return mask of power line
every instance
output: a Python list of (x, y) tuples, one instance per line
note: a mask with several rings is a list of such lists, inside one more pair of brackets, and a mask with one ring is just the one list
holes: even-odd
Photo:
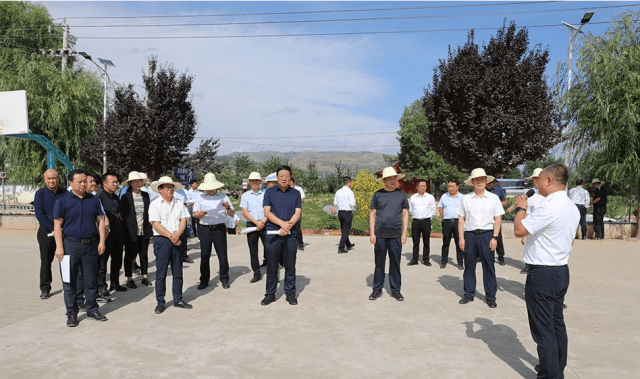
[(517, 11), (473, 14), (426, 15), (406, 16), (373, 17), (363, 18), (337, 19), (303, 20), (265, 21), (222, 22), (216, 23), (197, 23), (175, 24), (132, 24), (110, 25), (71, 25), (75, 28), (119, 28), (142, 27), (182, 27), (205, 26), (233, 26), (256, 25), (289, 24), (316, 23), (341, 22), (380, 21), (429, 19), (440, 18), (481, 17), (499, 15), (507, 13), (510, 15), (523, 13), (530, 14), (571, 11), (572, 10), (588, 10), (601, 9), (620, 8), (640, 5), (640, 4), (627, 4), (623, 5), (592, 7), (567, 8), (557, 9), (547, 9), (531, 11)]
[(153, 18), (190, 18), (213, 17), (227, 17), (250, 16), (290, 15), (297, 14), (315, 14), (338, 13), (350, 13), (367, 12), (390, 11), (414, 10), (429, 9), (446, 9), (480, 7), (500, 6), (511, 5), (526, 5), (559, 2), (557, 1), (527, 1), (523, 2), (513, 2), (507, 3), (501, 2), (477, 4), (452, 5), (409, 7), (377, 8), (357, 9), (332, 10), (302, 11), (268, 12), (254, 13), (239, 13), (217, 14), (191, 15), (159, 15), (137, 16), (88, 16), (60, 17), (53, 20), (57, 20), (65, 18), (68, 19), (130, 19)]

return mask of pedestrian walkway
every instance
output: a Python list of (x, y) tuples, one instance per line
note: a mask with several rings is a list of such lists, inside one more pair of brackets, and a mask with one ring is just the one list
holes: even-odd
[[(53, 297), (40, 301), (38, 284), (39, 258), (35, 231), (0, 231), (0, 342), (0, 378), (74, 378), (88, 375), (103, 378), (500, 378), (535, 378), (536, 349), (530, 335), (524, 300), (524, 275), (520, 274), (522, 249), (518, 239), (506, 237), (507, 266), (496, 266), (498, 280), (497, 309), (491, 309), (484, 303), (480, 268), (477, 300), (464, 306), (457, 303), (463, 293), (462, 274), (454, 265), (439, 269), (441, 240), (431, 238), (432, 266), (405, 266), (411, 254), (411, 240), (403, 247), (402, 286), (405, 302), (398, 302), (389, 296), (388, 281), (380, 299), (368, 301), (374, 265), (373, 248), (366, 237), (351, 237), (357, 246), (347, 254), (337, 254), (338, 236), (305, 236), (306, 249), (297, 255), (298, 306), (286, 303), (282, 288), (278, 289), (276, 302), (266, 307), (259, 305), (264, 295), (265, 280), (250, 285), (249, 255), (245, 236), (229, 236), (231, 289), (223, 289), (215, 276), (207, 289), (198, 292), (199, 250), (197, 238), (189, 240), (190, 256), (196, 263), (184, 265), (184, 299), (195, 307), (190, 311), (169, 306), (162, 315), (154, 314), (155, 303), (154, 289), (143, 287), (114, 295), (116, 300), (99, 308), (110, 320), (103, 323), (87, 320), (81, 311), (79, 327), (67, 328), (58, 269), (54, 269)], [(637, 352), (640, 348), (640, 306), (637, 300), (637, 270), (640, 260), (638, 241), (578, 241), (570, 260), (571, 278), (565, 315), (569, 337), (569, 356), (565, 379), (636, 378), (640, 368)], [(218, 270), (215, 255), (211, 260), (213, 274)], [(169, 283), (167, 306), (172, 303)], [(151, 261), (151, 279), (156, 269)]]

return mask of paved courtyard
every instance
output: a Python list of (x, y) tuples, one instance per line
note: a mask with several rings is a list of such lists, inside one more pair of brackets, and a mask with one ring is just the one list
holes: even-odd
[[(298, 253), (297, 268), (298, 306), (287, 304), (279, 287), (276, 302), (266, 307), (260, 305), (266, 281), (250, 284), (249, 256), (245, 236), (229, 236), (229, 258), (231, 266), (231, 289), (223, 289), (215, 276), (207, 290), (197, 291), (200, 258), (197, 238), (188, 241), (195, 264), (185, 264), (184, 298), (194, 306), (191, 311), (170, 307), (161, 315), (154, 314), (155, 301), (154, 288), (141, 288), (113, 295), (116, 299), (100, 308), (110, 321), (102, 323), (86, 319), (82, 311), (78, 328), (67, 328), (58, 267), (54, 265), (53, 297), (40, 301), (38, 283), (39, 259), (35, 231), (0, 230), (0, 378), (76, 378), (80, 376), (114, 378), (534, 378), (537, 355), (528, 327), (524, 295), (525, 275), (520, 274), (522, 247), (516, 238), (506, 238), (507, 266), (496, 266), (499, 287), (496, 310), (488, 308), (484, 302), (480, 266), (477, 271), (479, 281), (477, 301), (464, 306), (457, 303), (462, 294), (462, 272), (454, 266), (405, 266), (411, 250), (411, 240), (404, 244), (402, 269), (404, 303), (390, 298), (388, 282), (382, 298), (369, 302), (373, 268), (373, 249), (366, 237), (352, 237), (357, 247), (348, 254), (337, 255), (338, 236), (305, 236), (306, 250)], [(567, 379), (637, 378), (640, 371), (640, 307), (638, 297), (640, 246), (638, 240), (577, 241), (570, 260), (571, 280), (565, 314), (569, 337), (569, 362), (564, 374)], [(441, 239), (431, 239), (431, 262), (440, 262)], [(212, 273), (217, 273), (217, 258), (212, 256)], [(172, 303), (168, 285), (168, 304)], [(151, 261), (151, 279), (155, 270)]]

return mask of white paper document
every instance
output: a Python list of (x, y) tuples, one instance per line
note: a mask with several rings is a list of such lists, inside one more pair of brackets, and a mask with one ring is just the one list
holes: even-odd
[(257, 227), (244, 227), (246, 228), (242, 228), (241, 231), (242, 234), (246, 234), (251, 233), (257, 231)]
[(63, 282), (66, 283), (70, 283), (70, 256), (68, 255), (64, 255), (62, 260), (60, 262), (60, 268)]

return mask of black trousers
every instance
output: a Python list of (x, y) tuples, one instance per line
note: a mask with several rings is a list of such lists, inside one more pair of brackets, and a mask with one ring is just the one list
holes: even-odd
[(487, 301), (496, 301), (497, 281), (495, 271), (494, 253), (490, 251), (490, 243), (492, 236), (492, 230), (487, 231), (477, 233), (465, 231), (464, 236), (466, 245), (465, 248), (465, 264), (463, 278), (465, 297), (472, 299), (475, 297), (476, 285), (476, 266), (477, 258), (480, 258), (483, 271), (483, 284)]
[(276, 291), (279, 278), (279, 264), (282, 259), (285, 271), (284, 282), (284, 290), (286, 294), (296, 295), (296, 269), (297, 245), (298, 241), (296, 237), (292, 235), (281, 236), (277, 235), (267, 235), (267, 264), (266, 295), (274, 295)]
[(301, 216), (297, 223), (294, 226), (295, 231), (295, 235), (299, 247), (304, 247), (303, 237), (301, 229)]
[(374, 257), (375, 265), (373, 283), (373, 290), (382, 290), (384, 285), (386, 260), (387, 254), (389, 257), (389, 281), (392, 294), (393, 293), (398, 293), (401, 289), (401, 276), (400, 265), (402, 246), (401, 237), (393, 238), (376, 237), (376, 241), (374, 247)]
[(119, 273), (122, 267), (123, 259), (123, 255), (124, 235), (120, 229), (114, 228), (109, 234), (105, 242), (105, 252), (99, 256), (98, 275), (98, 289), (107, 289), (106, 277), (107, 271), (107, 262), (111, 257), (110, 268), (110, 284), (119, 284)]
[(540, 370), (537, 378), (564, 378), (563, 372), (566, 365), (568, 340), (563, 315), (563, 306), (564, 298), (569, 286), (569, 270), (567, 265), (561, 266), (544, 266), (528, 265), (529, 269), (525, 286), (525, 298), (530, 328), (533, 339), (536, 343), (540, 364)]
[(457, 265), (463, 265), (464, 261), (464, 252), (459, 248), (459, 242), (458, 219), (443, 219), (442, 222), (443, 244), (442, 247), (442, 259), (441, 263), (445, 265), (448, 261), (449, 249), (452, 235), (453, 236), (455, 245), (456, 253)]
[(353, 245), (352, 244), (349, 239), (349, 235), (351, 230), (352, 225), (353, 213), (352, 211), (338, 211), (338, 217), (340, 222), (341, 228), (341, 236), (339, 244), (339, 250), (345, 250)]
[[(266, 262), (266, 228), (261, 229), (263, 230), (253, 232), (247, 234), (247, 241), (249, 249), (250, 255), (250, 260), (251, 268), (255, 276), (256, 275), (261, 275), (260, 268), (259, 256), (258, 251), (258, 241), (261, 240), (263, 248), (263, 258)], [(257, 226), (253, 223), (247, 220), (246, 227), (253, 227)]]
[(423, 262), (429, 262), (430, 248), (431, 219), (432, 218), (421, 219), (417, 219), (413, 218), (411, 230), (413, 243), (413, 256), (412, 261), (418, 261), (419, 257), (419, 247), (421, 236), (423, 243)]
[[(98, 245), (98, 241), (88, 244), (84, 244), (66, 239), (63, 241), (65, 254), (69, 256), (70, 262), (70, 283), (63, 283), (64, 300), (66, 309), (66, 315), (77, 314), (79, 310), (78, 303), (80, 299), (78, 292), (83, 291), (86, 299), (85, 308), (87, 314), (91, 315), (98, 311), (98, 304), (96, 303), (97, 291), (97, 277), (98, 259), (99, 255), (97, 249)], [(81, 275), (82, 280), (79, 279)]]
[(210, 268), (210, 259), (212, 251), (212, 244), (215, 249), (219, 264), (219, 274), (220, 282), (224, 284), (229, 282), (229, 265), (227, 253), (227, 229), (224, 223), (213, 225), (199, 225), (199, 235), (201, 251), (200, 273), (200, 283), (208, 283), (211, 277)]
[(604, 239), (604, 216), (606, 213), (607, 208), (606, 205), (599, 206), (595, 205), (593, 212), (593, 225), (596, 238)]
[(50, 232), (42, 226), (40, 226), (37, 233), (37, 240), (39, 245), (40, 255), (40, 290), (44, 293), (48, 293), (51, 291), (52, 275), (51, 265), (55, 256), (56, 245), (54, 236), (48, 238), (47, 234)]
[(148, 275), (148, 249), (150, 238), (141, 235), (137, 236), (135, 240), (131, 238), (130, 234), (126, 233), (125, 236), (125, 245), (124, 268), (125, 276), (128, 278), (132, 277), (132, 264), (138, 254), (140, 257), (140, 267), (142, 275)]
[(585, 206), (580, 204), (576, 204), (577, 207), (580, 213), (580, 220), (579, 224), (581, 229), (582, 237), (582, 239), (586, 239), (587, 235), (587, 227), (586, 218), (587, 210)]

